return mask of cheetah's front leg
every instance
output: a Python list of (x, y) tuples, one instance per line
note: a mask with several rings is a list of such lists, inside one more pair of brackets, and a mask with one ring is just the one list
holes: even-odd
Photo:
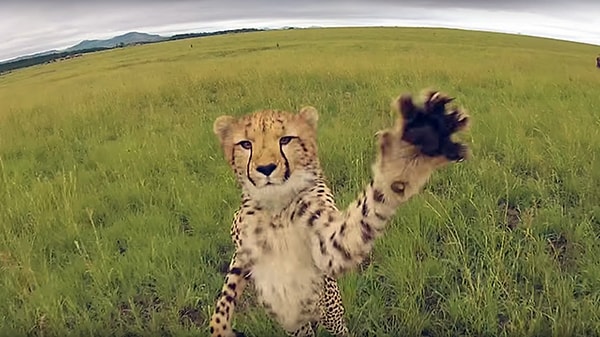
[(209, 325), (210, 332), (212, 337), (241, 337), (245, 334), (233, 330), (232, 323), (236, 304), (244, 290), (248, 282), (250, 268), (241, 262), (236, 252), (232, 258), (222, 289)]
[(349, 331), (345, 317), (345, 310), (337, 280), (329, 276), (324, 276), (324, 282), (323, 291), (320, 297), (319, 304), (321, 312), (319, 323), (322, 326), (332, 335), (338, 337), (350, 337)]
[(322, 292), (319, 297), (319, 305), (320, 317), (318, 321), (310, 322), (307, 323), (297, 330), (292, 332), (289, 331), (285, 333), (291, 337), (311, 337), (315, 336), (319, 325), (323, 326), (329, 333), (336, 337), (351, 337), (344, 317), (345, 309), (342, 300), (337, 280), (325, 275)]
[(309, 211), (302, 214), (308, 227), (314, 232), (312, 251), (313, 258), (317, 266), (328, 275), (337, 277), (360, 263), (371, 251), (376, 238), (382, 235), (386, 225), (401, 205), (419, 192), (434, 171), (450, 163), (462, 161), (467, 155), (467, 147), (450, 139), (453, 134), (466, 128), (470, 119), (458, 110), (447, 111), (446, 106), (452, 99), (436, 91), (427, 93), (422, 107), (414, 104), (410, 95), (404, 95), (394, 102), (399, 113), (394, 127), (378, 132), (378, 150), (377, 158), (372, 167), (373, 179), (365, 188), (360, 196), (343, 212), (338, 211), (334, 205), (321, 200), (319, 205), (314, 204), (315, 196), (309, 195), (299, 203), (309, 204), (313, 201)]

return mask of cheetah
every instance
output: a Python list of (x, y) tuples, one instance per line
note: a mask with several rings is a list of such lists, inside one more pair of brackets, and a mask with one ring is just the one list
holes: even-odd
[(317, 132), (318, 112), (313, 106), (304, 106), (296, 112), (276, 110), (262, 110), (239, 117), (221, 116), (214, 121), (213, 130), (242, 191), (241, 206), (235, 213), (231, 233), (235, 248), (224, 283), (209, 324), (211, 337), (245, 336), (232, 328), (235, 305), (247, 285), (252, 282), (258, 301), (289, 336), (315, 336), (319, 325), (336, 336), (351, 336), (344, 317), (344, 308), (336, 279), (355, 267), (371, 252), (375, 240), (382, 235), (387, 224), (401, 205), (420, 192), (433, 172), (452, 163), (461, 162), (469, 157), (469, 146), (453, 140), (451, 136), (469, 127), (470, 119), (462, 109), (447, 109), (446, 105), (455, 99), (437, 90), (424, 91), (423, 104), (416, 104), (411, 94), (402, 94), (391, 103), (398, 116), (393, 126), (377, 132), (377, 155), (372, 167), (372, 178), (355, 200), (343, 211), (338, 210), (321, 168), (317, 150)]

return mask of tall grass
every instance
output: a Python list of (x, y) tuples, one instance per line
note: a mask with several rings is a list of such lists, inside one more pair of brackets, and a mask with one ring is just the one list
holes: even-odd
[[(207, 336), (206, 326), (223, 279), (221, 268), (228, 263), (233, 247), (227, 233), (240, 195), (211, 130), (214, 118), (222, 114), (240, 115), (262, 108), (296, 109), (308, 103), (320, 109), (320, 156), (341, 208), (347, 204), (368, 179), (374, 153), (373, 132), (392, 123), (389, 101), (399, 94), (434, 87), (455, 96), (473, 118), (473, 126), (466, 138), (473, 150), (472, 160), (436, 173), (424, 192), (404, 206), (374, 250), (372, 264), (340, 280), (351, 329), (357, 335), (404, 336), (600, 336), (600, 248), (597, 241), (600, 235), (600, 134), (600, 73), (593, 65), (597, 47), (528, 37), (451, 30), (373, 28), (290, 30), (201, 38), (119, 49), (18, 71), (0, 77), (0, 301), (0, 336), (102, 335), (135, 336), (158, 334), (177, 336)], [(236, 313), (236, 327), (251, 336), (268, 336), (282, 332), (247, 295)]]

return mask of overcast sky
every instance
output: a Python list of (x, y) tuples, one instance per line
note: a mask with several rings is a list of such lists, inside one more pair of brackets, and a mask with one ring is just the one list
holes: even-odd
[(313, 26), (416, 26), (457, 28), (517, 33), (590, 43), (600, 45), (600, 0), (573, 0), (569, 2), (560, 0), (333, 0), (123, 0), (0, 0), (0, 35), (4, 37), (0, 47), (0, 61), (41, 51), (66, 48), (85, 39), (103, 39), (131, 31), (137, 31), (165, 35), (189, 32), (200, 32), (240, 28), (279, 28), (285, 26), (307, 27)]

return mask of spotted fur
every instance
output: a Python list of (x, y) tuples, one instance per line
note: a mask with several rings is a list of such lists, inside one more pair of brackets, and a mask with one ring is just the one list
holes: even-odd
[(236, 213), (231, 232), (236, 248), (210, 323), (211, 337), (243, 336), (232, 328), (235, 304), (249, 282), (253, 283), (259, 302), (290, 336), (314, 336), (318, 324), (336, 336), (350, 336), (344, 317), (344, 308), (336, 279), (359, 264), (372, 250), (375, 239), (382, 235), (386, 225), (401, 205), (419, 192), (434, 171), (452, 162), (461, 161), (467, 156), (467, 146), (450, 140), (453, 134), (466, 128), (469, 120), (460, 110), (446, 112), (446, 104), (453, 99), (436, 91), (426, 92), (423, 107), (413, 104), (412, 96), (404, 95), (393, 102), (399, 114), (394, 127), (378, 132), (377, 157), (372, 167), (373, 177), (360, 194), (345, 210), (339, 211), (322, 172), (317, 152), (317, 110), (312, 107), (302, 108), (298, 113), (270, 110), (259, 111), (239, 118), (221, 116), (214, 122), (214, 131), (242, 190), (242, 205)]

